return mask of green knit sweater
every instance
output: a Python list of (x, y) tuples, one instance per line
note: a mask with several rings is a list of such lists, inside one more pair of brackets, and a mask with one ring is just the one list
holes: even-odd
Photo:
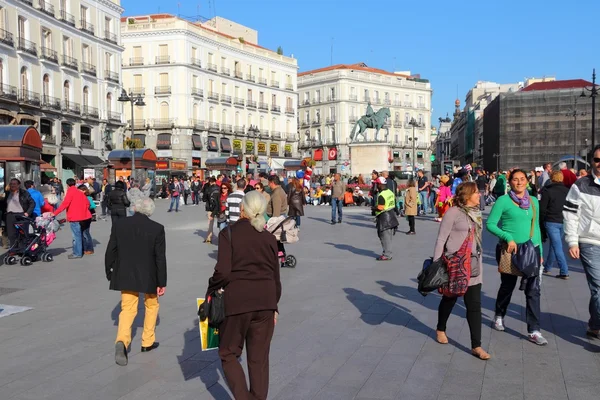
[[(486, 224), (488, 231), (502, 240), (508, 242), (513, 241), (517, 244), (521, 244), (527, 242), (530, 238), (530, 234), (533, 211), (533, 206), (535, 206), (536, 212), (533, 237), (531, 239), (535, 246), (539, 246), (541, 254), (543, 254), (540, 228), (539, 225), (539, 212), (540, 212), (538, 200), (534, 197), (530, 197), (531, 203), (529, 210), (524, 210), (514, 203), (508, 194), (499, 197), (492, 208)], [(498, 226), (500, 221), (501, 227)]]

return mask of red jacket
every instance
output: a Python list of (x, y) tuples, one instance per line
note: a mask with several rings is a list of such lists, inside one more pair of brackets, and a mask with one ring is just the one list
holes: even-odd
[(563, 169), (561, 171), (563, 175), (563, 184), (568, 188), (569, 188), (577, 181), (577, 177), (576, 176), (573, 172), (568, 169)]
[(56, 216), (66, 209), (67, 213), (67, 221), (74, 222), (84, 221), (92, 218), (90, 210), (90, 203), (85, 194), (74, 186), (73, 186), (68, 189), (65, 197), (59, 208), (54, 212), (54, 216)]

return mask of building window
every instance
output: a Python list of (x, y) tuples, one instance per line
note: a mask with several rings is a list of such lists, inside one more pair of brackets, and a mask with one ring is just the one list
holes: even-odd
[(63, 97), (66, 105), (67, 104), (70, 102), (70, 85), (69, 81), (65, 81), (63, 87)]
[(91, 128), (87, 126), (81, 126), (80, 131), (80, 133), (81, 143), (91, 145)]
[(160, 107), (160, 119), (166, 120), (164, 119), (169, 119), (169, 104), (166, 102), (161, 102)]
[(68, 57), (72, 57), (72, 41), (69, 37), (65, 36), (63, 36), (63, 55), (67, 56)]
[[(50, 91), (50, 78), (48, 74), (45, 74), (43, 78), (43, 84), (42, 93), (44, 100), (47, 100), (47, 96), (51, 95), (50, 94), (49, 89)], [(1, 74), (1, 60), (0, 62), (0, 76)], [(0, 83), (1, 85), (1, 80)]]
[(19, 38), (26, 39), (27, 39), (27, 21), (24, 17), (20, 16), (18, 18), (18, 32)]
[(109, 34), (112, 33), (112, 22), (111, 18), (105, 17), (104, 27), (105, 31), (105, 34)]
[(272, 94), (272, 106), (276, 106), (277, 104), (277, 96), (276, 94)]
[(83, 94), (82, 101), (84, 109), (87, 108), (89, 100), (89, 89), (86, 85), (83, 89)]
[(368, 101), (370, 100), (369, 97), (369, 91), (370, 90), (366, 89), (364, 91), (364, 101)]
[(25, 92), (29, 90), (28, 71), (26, 67), (22, 67), (21, 69), (20, 80), (20, 85), (21, 91)]
[(247, 99), (248, 101), (252, 101), (253, 97), (252, 89), (248, 89), (247, 92)]
[(315, 99), (317, 103), (320, 103), (321, 102), (320, 91), (321, 90), (316, 90), (315, 95)]

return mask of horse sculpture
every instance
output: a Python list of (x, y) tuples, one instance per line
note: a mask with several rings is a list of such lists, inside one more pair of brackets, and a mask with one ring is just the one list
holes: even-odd
[[(376, 129), (375, 137), (375, 141), (379, 141), (378, 135), (379, 131), (383, 126), (386, 130), (386, 141), (389, 135), (389, 128), (384, 126), (385, 124), (386, 118), (390, 118), (391, 114), (389, 108), (381, 108), (370, 117), (363, 116), (357, 121), (355, 125), (352, 129), (350, 133), (350, 139), (352, 144), (357, 140), (359, 135), (363, 137), (364, 141), (366, 141), (366, 137), (365, 132), (367, 128)], [(358, 132), (356, 132), (356, 127), (359, 126), (360, 128)]]

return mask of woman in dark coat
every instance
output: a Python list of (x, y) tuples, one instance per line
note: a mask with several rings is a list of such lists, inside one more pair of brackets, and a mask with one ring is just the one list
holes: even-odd
[(301, 216), (304, 216), (304, 205), (306, 205), (306, 198), (304, 194), (303, 188), (299, 179), (293, 178), (290, 183), (289, 187), (288, 198), (288, 216), (295, 217), (297, 227), (300, 227), (301, 221)]
[(114, 186), (114, 189), (109, 192), (108, 199), (108, 209), (110, 210), (112, 222), (118, 219), (127, 218), (127, 213), (126, 209), (130, 206), (130, 202), (127, 196), (125, 189), (126, 187), (124, 181), (117, 181)]

